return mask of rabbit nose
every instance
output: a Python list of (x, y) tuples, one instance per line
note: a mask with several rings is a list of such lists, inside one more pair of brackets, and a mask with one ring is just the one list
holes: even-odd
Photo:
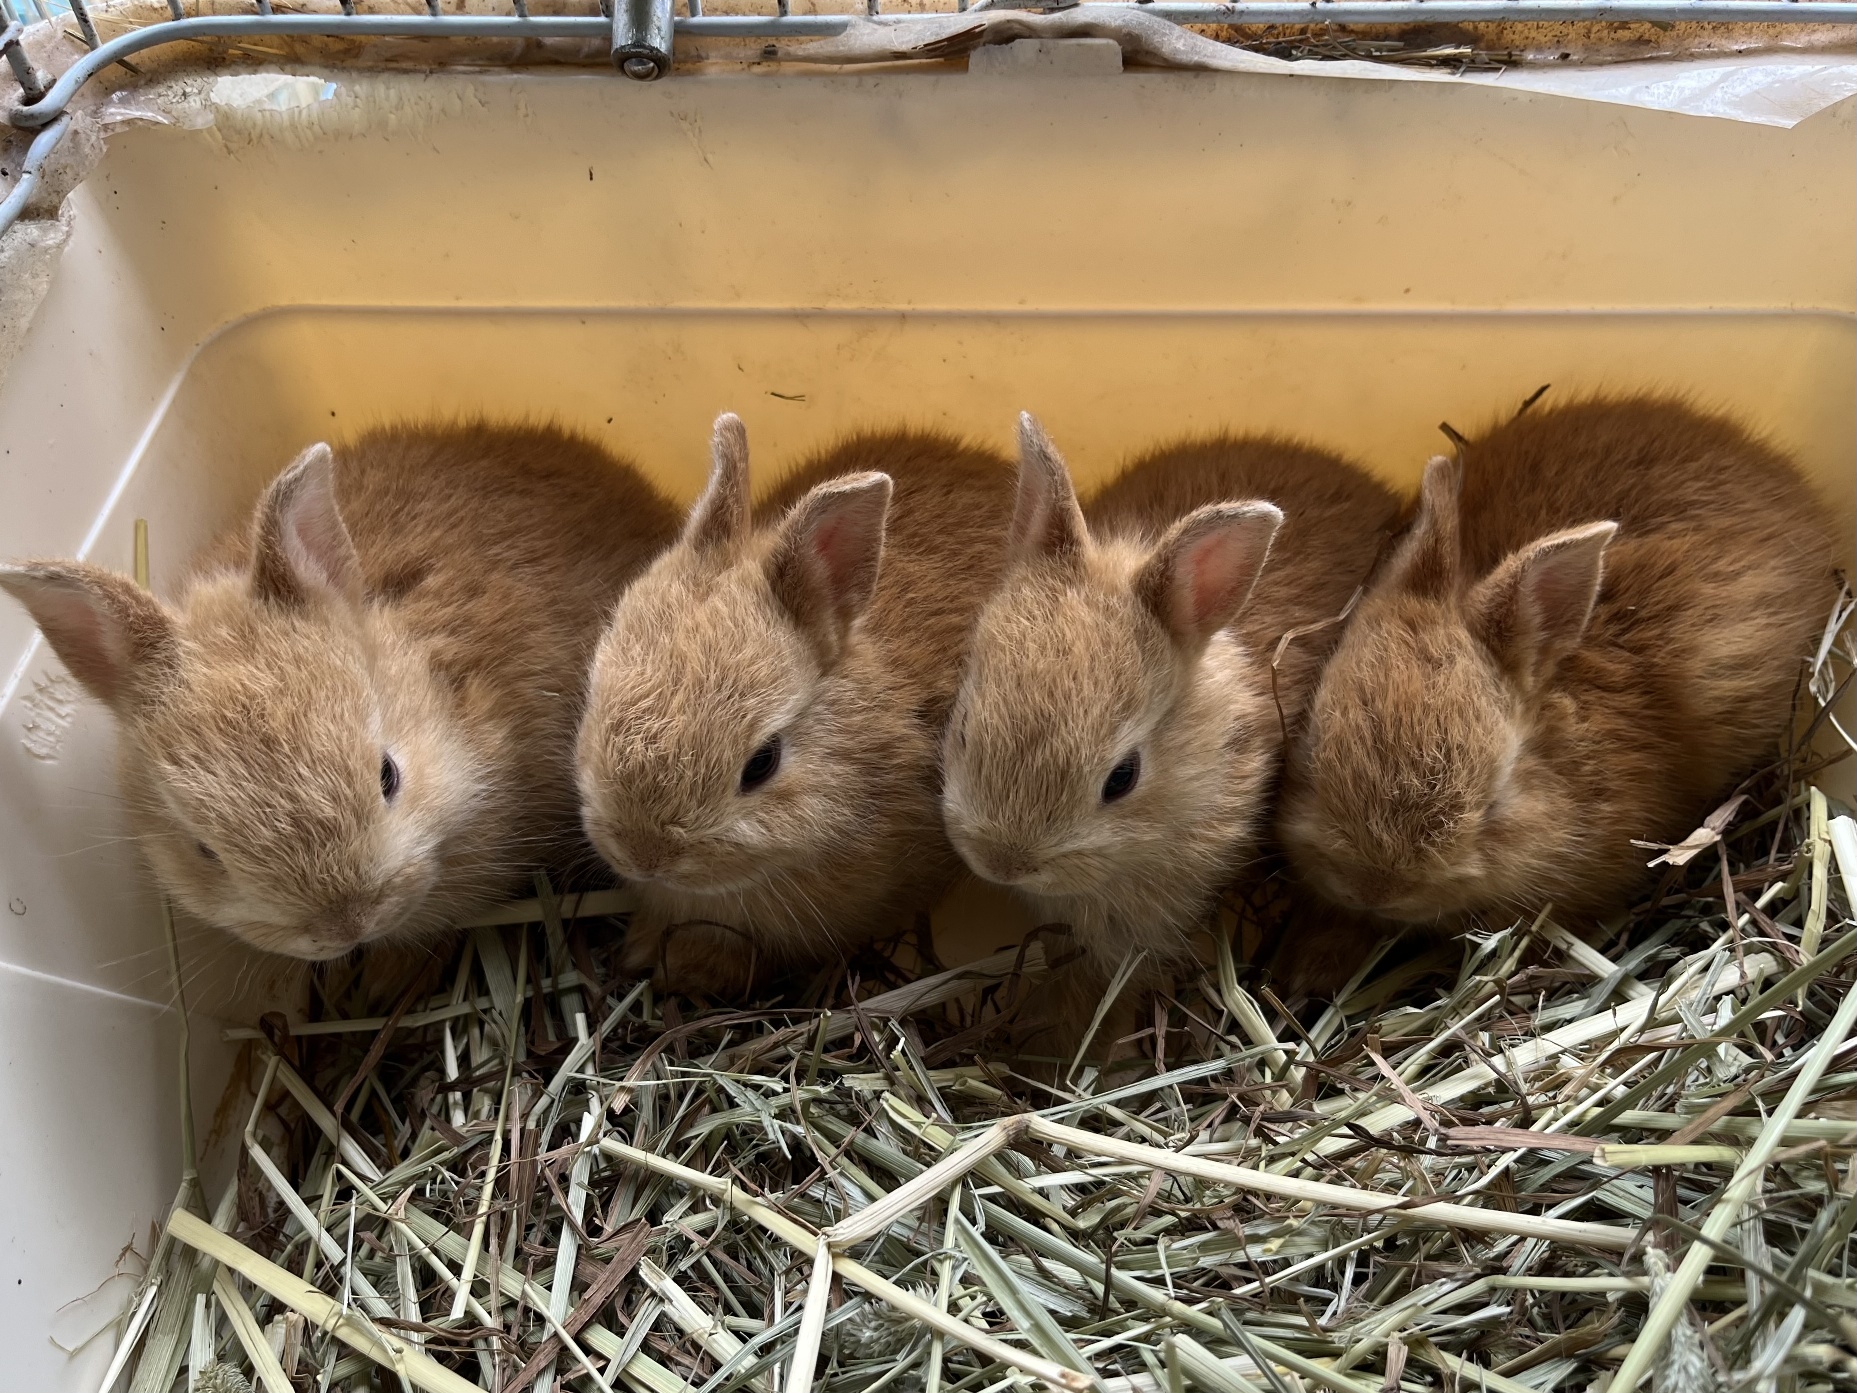
[(619, 859), (630, 863), (631, 869), (637, 874), (647, 876), (662, 869), (676, 859), (681, 849), (677, 840), (664, 831), (636, 831), (614, 839), (625, 854)]
[(1036, 860), (1031, 854), (1018, 848), (988, 843), (975, 847), (976, 870), (986, 878), (997, 883), (1010, 884), (1023, 880), (1033, 874), (1038, 868)]
[(1396, 876), (1380, 868), (1362, 867), (1349, 871), (1344, 880), (1345, 888), (1358, 907), (1367, 910), (1379, 910), (1398, 895), (1401, 887)]
[(379, 909), (379, 900), (369, 899), (346, 902), (334, 907), (325, 919), (321, 936), (333, 945), (352, 946), (366, 940), (373, 930)]

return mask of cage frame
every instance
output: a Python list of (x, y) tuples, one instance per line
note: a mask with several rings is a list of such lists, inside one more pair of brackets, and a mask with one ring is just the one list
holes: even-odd
[[(182, 0), (167, 0), (170, 18), (141, 25), (105, 43), (95, 29), (84, 0), (66, 0), (89, 51), (51, 81), (36, 71), (22, 41), (27, 27), (14, 0), (0, 0), (0, 48), (19, 90), (6, 114), (15, 129), (36, 131), (13, 187), (0, 202), (0, 238), (18, 221), (38, 189), (45, 166), (71, 129), (70, 105), (91, 79), (135, 54), (171, 44), (269, 35), (280, 38), (596, 40), (609, 37), (614, 68), (628, 79), (651, 82), (671, 75), (675, 39), (814, 39), (841, 36), (857, 21), (871, 17), (901, 28), (978, 10), (1061, 11), (1085, 19), (1135, 11), (1179, 25), (1389, 27), (1418, 24), (1515, 23), (1527, 24), (1618, 23), (1857, 26), (1857, 0), (1080, 0), (979, 0), (955, 0), (956, 8), (884, 14), (881, 0), (865, 0), (864, 14), (794, 15), (787, 0), (773, 0), (774, 14), (706, 15), (702, 1), (679, 0), (601, 0), (598, 15), (532, 15), (527, 0), (509, 0), (509, 15), (441, 14), (439, 0), (424, 0), (425, 13), (361, 14), (355, 0), (339, 0), (339, 13), (275, 13), (271, 0), (252, 0), (252, 14), (186, 16)], [(54, 22), (43, 0), (30, 0), (44, 23)]]

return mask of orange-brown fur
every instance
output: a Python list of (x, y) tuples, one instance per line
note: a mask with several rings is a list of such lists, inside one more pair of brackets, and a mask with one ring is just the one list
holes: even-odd
[[(1344, 460), (1314, 448), (1275, 438), (1222, 436), (1167, 446), (1138, 459), (1079, 511), (1061, 461), (1028, 417), (1025, 424), (1020, 519), (1031, 519), (1011, 571), (983, 613), (946, 743), (944, 811), (957, 847), (977, 874), (1015, 887), (1043, 921), (1068, 923), (1100, 972), (1139, 948), (1158, 966), (1181, 958), (1217, 895), (1246, 865), (1279, 767), (1284, 729), (1298, 726), (1317, 667), (1337, 635), (1333, 625), (1304, 634), (1285, 653), (1273, 695), (1270, 662), (1285, 632), (1335, 619), (1365, 577), (1398, 510), (1393, 494)], [(1205, 615), (1205, 630), (1171, 628), (1166, 576), (1172, 549), (1221, 528), (1256, 585), (1246, 578)], [(1103, 797), (1106, 775), (1138, 749), (1141, 769), (1131, 791), (1111, 802)]]
[[(937, 815), (937, 745), (973, 617), (1001, 567), (1013, 482), (1003, 459), (943, 435), (898, 431), (857, 435), (809, 459), (780, 481), (748, 516), (746, 440), (732, 417), (718, 424), (716, 470), (680, 541), (628, 592), (598, 650), (579, 750), (583, 801), (591, 840), (642, 898), (627, 941), (628, 964), (670, 986), (737, 996), (769, 970), (811, 964), (903, 928), (938, 896), (959, 868)], [(812, 504), (831, 496), (880, 502), (888, 494), (875, 587), (862, 614), (840, 629), (784, 589), (780, 579)], [(775, 734), (782, 741), (779, 771), (759, 787), (743, 790), (743, 765)]]
[[(1632, 839), (1672, 843), (1690, 831), (1739, 777), (1779, 753), (1803, 661), (1814, 646), (1835, 595), (1834, 561), (1820, 506), (1789, 460), (1733, 423), (1669, 399), (1597, 399), (1523, 414), (1465, 446), (1458, 497), (1455, 466), (1434, 460), (1415, 523), (1360, 609), (1325, 673), (1287, 777), (1280, 832), (1303, 876), (1341, 905), (1401, 921), (1456, 927), (1472, 916), (1513, 918), (1552, 902), (1562, 916), (1587, 919), (1616, 911), (1646, 882), (1646, 855)], [(1531, 590), (1529, 557), (1570, 557), (1558, 579)]]
[[(270, 487), (249, 523), (205, 549), (169, 606), (138, 590), (128, 578), (74, 562), (10, 569), (4, 583), (30, 606), (69, 667), (115, 710), (121, 731), (121, 776), (141, 844), (163, 889), (195, 914), (265, 948), (303, 958), (330, 958), (361, 944), (442, 928), (521, 887), (532, 865), (566, 870), (586, 860), (570, 761), (585, 672), (601, 623), (626, 582), (676, 533), (676, 514), (637, 472), (589, 441), (556, 429), (470, 425), (376, 429), (329, 456), (317, 446)], [(383, 793), (383, 753), (394, 758), (401, 783), (390, 803)], [(294, 525), (313, 539), (308, 553), (287, 543)]]

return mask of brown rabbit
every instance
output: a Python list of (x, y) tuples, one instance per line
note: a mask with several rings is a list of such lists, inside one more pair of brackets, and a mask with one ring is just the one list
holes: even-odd
[(627, 580), (676, 535), (676, 513), (637, 472), (589, 441), (554, 429), (468, 426), (377, 429), (338, 451), (312, 445), (268, 487), (250, 524), (208, 548), (170, 606), (121, 575), (75, 561), (35, 563), (0, 569), (0, 583), (27, 606), (64, 664), (119, 720), (121, 778), (141, 846), (164, 890), (195, 915), (265, 949), (309, 960), (337, 957), (362, 944), (444, 928), (522, 885), (527, 866), (569, 867), (585, 859), (570, 762), (586, 667), (603, 620)]
[(626, 594), (597, 650), (578, 753), (586, 826), (594, 845), (640, 895), (626, 950), (631, 968), (673, 988), (739, 996), (770, 969), (806, 965), (908, 926), (911, 911), (927, 908), (959, 870), (937, 815), (937, 745), (975, 612), (1002, 567), (1013, 480), (1004, 459), (941, 435), (905, 432), (858, 435), (811, 459), (781, 482), (750, 521), (747, 437), (735, 416), (716, 422), (713, 473), (677, 544)]
[(1787, 459), (1734, 424), (1671, 399), (1594, 399), (1521, 415), (1466, 445), (1460, 465), (1438, 458), (1427, 467), (1418, 514), (1328, 665), (1287, 776), (1280, 834), (1304, 878), (1341, 905), (1392, 920), (1454, 927), (1469, 915), (1531, 915), (1547, 902), (1576, 919), (1617, 911), (1646, 879), (1645, 854), (1632, 839), (1673, 842), (1692, 830), (1739, 777), (1778, 753), (1803, 660), (1814, 646), (1836, 594), (1833, 555), (1820, 506)]
[(1295, 729), (1336, 625), (1305, 634), (1288, 648), (1273, 685), (1270, 663), (1284, 633), (1335, 618), (1368, 572), (1398, 511), (1393, 494), (1359, 470), (1327, 452), (1275, 438), (1222, 436), (1170, 446), (1145, 455), (1080, 509), (1065, 465), (1035, 421), (1022, 417), (1018, 504), (1010, 539), (1012, 567), (980, 619), (945, 746), (944, 812), (954, 844), (978, 875), (1017, 890), (1044, 921), (1067, 923), (1100, 972), (1140, 948), (1156, 968), (1183, 957), (1221, 889), (1243, 869), (1269, 803), (1287, 728)]

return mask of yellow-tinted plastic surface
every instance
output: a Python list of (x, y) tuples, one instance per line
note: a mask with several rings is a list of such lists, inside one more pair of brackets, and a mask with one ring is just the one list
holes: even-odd
[[(128, 130), (76, 197), (77, 230), (24, 351), (0, 389), (0, 555), (89, 553), (126, 568), (134, 516), (151, 520), (156, 586), (171, 581), (191, 549), (249, 505), (261, 482), (307, 441), (401, 414), (547, 414), (595, 432), (689, 498), (702, 478), (708, 422), (723, 408), (745, 415), (763, 476), (847, 426), (901, 416), (1008, 444), (1017, 410), (1038, 411), (1086, 479), (1166, 434), (1217, 427), (1282, 429), (1347, 449), (1404, 484), (1441, 445), (1440, 419), (1469, 430), (1549, 382), (1556, 394), (1625, 386), (1680, 389), (1744, 415), (1800, 456), (1848, 535), (1853, 501), (1857, 190), (1850, 103), (1790, 131), (1458, 87), (1170, 74), (1016, 82), (944, 72), (681, 76), (648, 87), (601, 76), (338, 76), (333, 102), (206, 131)], [(0, 1090), (0, 1188), (33, 1195), (33, 1217), (9, 1221), (0, 1317), (17, 1386), (74, 1390), (95, 1383), (107, 1338), (68, 1363), (43, 1335), (70, 1342), (116, 1310), (121, 1283), (61, 1316), (172, 1196), (177, 1158), (165, 956), (112, 790), (109, 724), (38, 651), (22, 668), (31, 626), (0, 606), (0, 646), (14, 675), (0, 747)], [(242, 963), (204, 937), (188, 947), (223, 1003)], [(196, 1029), (204, 1130), (227, 1057)]]

